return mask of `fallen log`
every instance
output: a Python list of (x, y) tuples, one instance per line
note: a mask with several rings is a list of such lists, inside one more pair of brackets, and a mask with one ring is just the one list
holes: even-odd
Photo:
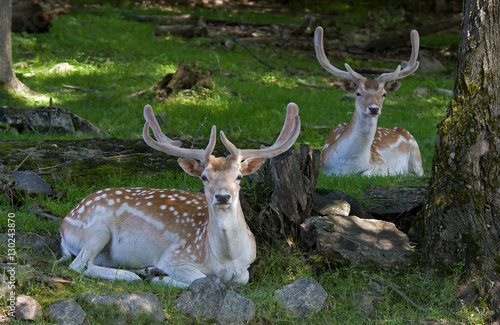
[(155, 27), (155, 36), (170, 34), (188, 38), (206, 36), (208, 33), (208, 29), (203, 17), (195, 16), (190, 17), (190, 25), (184, 25), (165, 26), (161, 25)]
[(148, 15), (123, 15), (124, 18), (141, 22), (155, 22), (164, 25), (183, 24), (188, 22), (194, 16), (190, 14), (183, 14), (185, 15), (171, 16)]
[[(392, 48), (399, 45), (404, 44), (408, 41), (409, 37), (409, 31), (405, 31), (405, 32), (394, 35), (373, 40), (369, 42), (369, 43), (362, 47), (363, 50), (368, 51), (378, 51), (387, 48)], [(431, 34), (454, 27), (459, 25), (462, 21), (463, 14), (461, 13), (452, 16), (449, 18), (424, 26), (417, 28), (419, 33), (420, 37)]]

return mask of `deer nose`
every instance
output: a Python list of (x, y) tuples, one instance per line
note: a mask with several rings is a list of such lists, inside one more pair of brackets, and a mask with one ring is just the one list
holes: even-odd
[(370, 113), (373, 114), (378, 114), (380, 110), (380, 108), (376, 106), (370, 106), (369, 109)]
[(228, 194), (216, 194), (215, 197), (218, 203), (224, 204), (228, 203), (231, 198), (232, 197)]

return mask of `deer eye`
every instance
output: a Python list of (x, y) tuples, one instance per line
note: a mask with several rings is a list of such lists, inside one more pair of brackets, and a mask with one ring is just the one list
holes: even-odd
[(208, 182), (208, 177), (207, 179), (206, 175), (202, 175), (201, 178), (202, 181), (204, 182)]
[(357, 92), (355, 93), (357, 97), (362, 97), (361, 93), (359, 92)]
[(382, 96), (382, 98), (386, 98), (386, 94), (387, 95), (385, 92)]
[(236, 178), (236, 181), (240, 181), (242, 179), (242, 175), (238, 175)]

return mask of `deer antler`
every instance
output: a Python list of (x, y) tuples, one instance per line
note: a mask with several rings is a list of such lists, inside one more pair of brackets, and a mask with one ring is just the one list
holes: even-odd
[(338, 77), (343, 79), (347, 79), (357, 83), (358, 80), (367, 79), (356, 72), (346, 63), (345, 66), (348, 71), (343, 71), (335, 67), (331, 64), (327, 58), (324, 50), (323, 41), (323, 28), (320, 26), (318, 26), (315, 31), (314, 41), (315, 45), (315, 49), (318, 61), (322, 65), (325, 70)]
[[(165, 135), (163, 133), (153, 113), (152, 107), (149, 105), (144, 106), (144, 117), (146, 121), (143, 130), (143, 139), (149, 146), (156, 150), (178, 157), (195, 159), (204, 162), (208, 160), (215, 146), (216, 125), (214, 125), (211, 130), (210, 139), (206, 149), (194, 149), (180, 148), (182, 142), (172, 140)], [(149, 128), (151, 128), (157, 140), (152, 139), (149, 133)]]
[(403, 61), (397, 68), (394, 72), (390, 73), (385, 73), (374, 79), (380, 82), (384, 81), (385, 82), (404, 78), (415, 72), (419, 66), (419, 61), (417, 61), (418, 54), (419, 48), (419, 35), (416, 30), (412, 30), (410, 34), (411, 41), (412, 45), (412, 51), (411, 56), (409, 61)]
[[(355, 71), (346, 63), (345, 66), (348, 71), (343, 71), (333, 66), (328, 60), (324, 51), (323, 40), (323, 28), (320, 26), (316, 28), (314, 39), (316, 54), (319, 62), (325, 70), (340, 78), (350, 80), (357, 83), (362, 80), (367, 79)], [(409, 61), (403, 61), (401, 65), (399, 65), (393, 73), (384, 73), (375, 79), (376, 81), (383, 82), (399, 79), (406, 77), (414, 72), (418, 69), (419, 63), (417, 60), (419, 47), (419, 34), (415, 29), (410, 34), (412, 45), (412, 53)]]
[(248, 158), (270, 158), (280, 154), (289, 149), (295, 142), (300, 132), (301, 125), (300, 118), (298, 114), (299, 108), (295, 103), (289, 103), (287, 107), (287, 112), (285, 122), (282, 129), (275, 142), (272, 146), (268, 147), (261, 145), (261, 149), (237, 149), (226, 137), (222, 131), (220, 135), (222, 141), (233, 157), (239, 157), (238, 159), (242, 161)]

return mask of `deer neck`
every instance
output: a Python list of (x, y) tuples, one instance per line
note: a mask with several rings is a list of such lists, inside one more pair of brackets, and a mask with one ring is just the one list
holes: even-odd
[(346, 137), (344, 140), (345, 146), (350, 149), (350, 154), (354, 157), (369, 155), (371, 146), (373, 142), (377, 128), (377, 124), (378, 116), (367, 116), (363, 114), (357, 109), (350, 122), (347, 127)]
[(208, 239), (213, 253), (217, 255), (217, 260), (233, 260), (241, 257), (243, 251), (247, 251), (249, 247), (249, 232), (238, 198), (230, 206), (222, 208), (209, 204), (210, 221), (208, 227)]

